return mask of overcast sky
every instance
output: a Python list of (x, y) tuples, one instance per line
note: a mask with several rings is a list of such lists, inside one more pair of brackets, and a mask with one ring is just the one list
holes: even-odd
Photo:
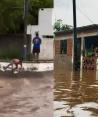
[[(81, 26), (93, 24), (98, 24), (98, 0), (76, 0), (77, 12), (77, 26)], [(53, 16), (54, 14), (54, 18), (55, 20), (60, 19), (62, 19), (64, 24), (74, 25), (73, 24), (73, 10), (72, 1), (74, 0), (54, 0), (54, 12)]]

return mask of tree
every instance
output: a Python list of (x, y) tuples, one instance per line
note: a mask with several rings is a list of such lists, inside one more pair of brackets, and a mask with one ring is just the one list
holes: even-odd
[(61, 31), (62, 24), (62, 20), (60, 19), (58, 20), (54, 23), (54, 30), (57, 31)]
[(22, 0), (18, 1), (20, 0), (15, 1), (11, 0), (3, 0), (1, 1), (0, 2), (0, 12), (1, 10), (0, 15), (0, 34), (11, 33), (15, 32), (13, 33), (15, 33), (21, 30), (21, 26), (23, 25), (23, 17), (22, 19), (23, 9), (22, 11), (23, 7), (22, 4), (23, 4)]
[(63, 24), (61, 19), (57, 20), (54, 24), (54, 31), (67, 31), (73, 28), (72, 27), (72, 26), (65, 24)]
[[(15, 33), (19, 33), (23, 32), (24, 26), (23, 12), (24, 0), (0, 0), (0, 34)], [(52, 8), (53, 6), (53, 0), (28, 0), (29, 4), (28, 5), (29, 7), (28, 12), (29, 10), (28, 15), (28, 24), (37, 24), (38, 22), (38, 12), (39, 8), (45, 8), (49, 7)]]
[(53, 8), (53, 0), (30, 0), (29, 9), (29, 14), (30, 12), (29, 17), (30, 24), (34, 25), (37, 24), (38, 24), (38, 12), (39, 8)]
[(61, 30), (66, 31), (68, 31), (72, 29), (73, 27), (71, 25), (63, 24), (61, 28)]

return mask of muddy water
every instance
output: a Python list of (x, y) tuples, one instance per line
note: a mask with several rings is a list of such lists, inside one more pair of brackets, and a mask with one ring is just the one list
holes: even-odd
[(46, 71), (42, 72), (43, 71), (39, 72), (23, 72), (19, 74), (13, 74), (10, 72), (5, 72), (1, 73), (0, 71), (0, 117), (52, 117), (53, 115), (53, 80), (53, 76), (52, 71)]
[(55, 60), (54, 74), (55, 78), (54, 95), (54, 117), (89, 117), (98, 117), (98, 75), (98, 71), (81, 71), (73, 72), (71, 68), (72, 68), (71, 63), (71, 59), (64, 56), (58, 56)]

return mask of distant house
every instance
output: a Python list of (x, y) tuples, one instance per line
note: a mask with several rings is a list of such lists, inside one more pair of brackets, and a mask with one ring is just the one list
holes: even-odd
[[(87, 50), (91, 48), (92, 46), (94, 47), (98, 47), (98, 25), (94, 24), (92, 25), (91, 25), (80, 27), (77, 28), (77, 46), (78, 60), (81, 60), (82, 52), (82, 50)], [(71, 58), (72, 58), (73, 52), (73, 30), (70, 30), (66, 32), (65, 31), (55, 32), (54, 46), (55, 56), (63, 54), (64, 56), (64, 54), (70, 57)]]
[[(43, 9), (39, 9), (38, 18), (38, 25), (28, 25), (27, 30), (27, 34), (30, 34), (32, 39), (30, 40), (32, 40), (35, 35), (35, 32), (38, 32), (40, 37), (42, 38), (41, 50), (39, 58), (42, 59), (47, 59), (45, 60), (53, 59), (53, 40), (54, 42), (53, 33), (52, 18), (52, 8), (41, 8)], [(32, 53), (32, 49), (31, 47), (31, 51)]]

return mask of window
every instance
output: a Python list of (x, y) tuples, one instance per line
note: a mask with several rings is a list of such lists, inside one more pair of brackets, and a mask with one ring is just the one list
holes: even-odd
[(60, 43), (60, 54), (67, 54), (67, 40), (61, 40)]
[(43, 35), (43, 38), (49, 38), (53, 39), (54, 38), (53, 35)]

